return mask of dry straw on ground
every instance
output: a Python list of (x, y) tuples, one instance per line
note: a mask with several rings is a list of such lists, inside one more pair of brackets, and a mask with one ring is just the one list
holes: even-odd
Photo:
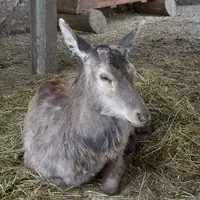
[[(121, 191), (117, 196), (109, 197), (99, 192), (98, 187), (98, 183), (90, 184), (77, 189), (69, 188), (64, 190), (42, 181), (39, 176), (23, 167), (23, 160), (22, 137), (21, 133), (22, 127), (22, 122), (27, 109), (27, 105), (29, 100), (34, 93), (38, 85), (51, 76), (31, 76), (27, 74), (25, 69), (28, 64), (29, 37), (23, 35), (12, 38), (6, 38), (1, 42), (0, 55), (1, 76), (0, 85), (0, 199), (4, 200), (23, 199), (41, 200), (50, 199), (56, 200), (73, 199), (135, 199), (139, 200), (162, 199), (199, 199), (200, 187), (200, 54), (198, 40), (193, 42), (186, 37), (182, 37), (177, 38), (172, 35), (163, 36), (163, 40), (158, 32), (157, 38), (150, 38), (143, 36), (143, 40), (137, 48), (134, 57), (131, 56), (131, 61), (135, 61), (138, 71), (137, 86), (141, 94), (148, 106), (153, 117), (153, 123), (155, 127), (155, 131), (145, 142), (142, 150), (138, 155), (130, 154), (126, 156), (128, 167), (127, 171), (121, 186)], [(72, 68), (77, 62), (64, 54), (62, 49), (59, 45), (59, 66), (69, 67)], [(102, 42), (102, 37), (107, 38), (108, 42), (112, 40), (109, 33), (102, 36), (88, 36), (88, 38), (98, 43)], [(165, 18), (159, 25), (159, 30), (166, 31)], [(114, 30), (112, 38), (117, 38), (119, 37)], [(150, 25), (151, 31), (155, 28)], [(144, 35), (149, 33), (149, 28)]]

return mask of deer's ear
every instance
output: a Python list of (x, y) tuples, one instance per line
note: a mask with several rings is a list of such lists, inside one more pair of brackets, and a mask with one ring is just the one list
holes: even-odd
[(130, 48), (133, 46), (135, 34), (134, 31), (131, 31), (131, 32), (121, 39), (118, 44), (121, 46), (123, 46), (129, 49)]
[(86, 57), (87, 57), (89, 51), (92, 47), (89, 43), (79, 36), (74, 34), (74, 33), (67, 23), (63, 20), (65, 19), (60, 18), (59, 21), (59, 26), (61, 30), (62, 34), (64, 38), (65, 43), (72, 52), (73, 53), (80, 57), (82, 60)]
[(126, 49), (131, 49), (135, 43), (135, 42), (137, 38), (140, 33), (140, 31), (142, 27), (145, 23), (145, 20), (142, 20), (139, 25), (137, 29), (134, 31), (132, 31), (121, 39), (118, 44), (118, 45), (128, 48)]

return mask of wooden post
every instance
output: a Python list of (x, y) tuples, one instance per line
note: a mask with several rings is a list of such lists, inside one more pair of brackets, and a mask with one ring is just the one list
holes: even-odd
[(52, 73), (56, 72), (57, 68), (57, 15), (56, 0), (30, 0), (31, 2), (31, 13), (30, 20), (31, 20), (30, 24), (31, 40), (32, 45), (31, 54), (31, 69), (32, 73), (44, 74), (48, 73)]

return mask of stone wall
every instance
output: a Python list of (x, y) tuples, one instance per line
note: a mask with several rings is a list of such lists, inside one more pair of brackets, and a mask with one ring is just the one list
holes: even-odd
[(0, 35), (8, 35), (13, 33), (26, 32), (29, 26), (28, 20), (29, 12), (29, 0), (0, 0)]

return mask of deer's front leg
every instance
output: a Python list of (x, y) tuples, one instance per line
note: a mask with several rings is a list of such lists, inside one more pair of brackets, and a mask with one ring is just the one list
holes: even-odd
[(119, 185), (123, 175), (124, 175), (125, 169), (126, 168), (125, 165), (123, 157), (121, 156), (115, 161), (111, 162), (106, 165), (105, 166), (102, 172), (102, 176), (101, 189), (103, 193), (110, 195), (114, 194), (118, 192)]

